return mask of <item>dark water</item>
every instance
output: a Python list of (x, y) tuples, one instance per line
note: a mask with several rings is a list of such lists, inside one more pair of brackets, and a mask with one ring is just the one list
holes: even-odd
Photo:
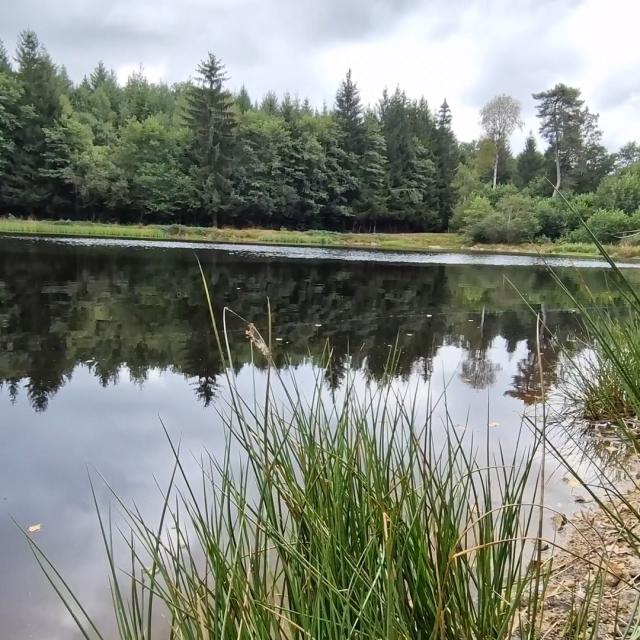
[[(184, 450), (198, 452), (204, 446), (214, 453), (224, 440), (218, 413), (225, 390), (221, 363), (213, 344), (195, 252), (199, 257), (219, 310), (225, 305), (262, 328), (266, 323), (266, 300), (270, 300), (278, 366), (292, 370), (301, 385), (310, 384), (329, 342), (333, 350), (323, 384), (338, 391), (349, 367), (363, 383), (374, 384), (384, 373), (390, 346), (399, 341), (398, 383), (437, 394), (447, 387), (448, 403), (454, 421), (483, 431), (489, 406), (500, 444), (515, 446), (521, 414), (540, 397), (534, 310), (542, 312), (557, 339), (542, 343), (542, 362), (546, 386), (552, 389), (562, 371), (563, 355), (580, 347), (579, 319), (545, 267), (526, 259), (488, 259), (402, 256), (384, 253), (383, 260), (358, 252), (171, 248), (166, 246), (0, 239), (0, 637), (5, 638), (75, 638), (72, 623), (41, 575), (17, 526), (43, 525), (35, 540), (44, 547), (96, 617), (108, 617), (109, 599), (105, 565), (86, 473), (97, 469), (127, 502), (134, 501), (151, 516), (161, 500), (154, 479), (167, 479), (171, 457), (160, 427), (160, 417), (171, 434), (182, 437)], [(603, 267), (558, 269), (571, 291), (590, 291), (595, 306), (612, 303)], [(248, 392), (262, 372), (253, 367), (242, 321), (230, 318), (229, 331), (240, 386)], [(108, 492), (99, 482), (97, 490), (101, 505), (108, 501)]]

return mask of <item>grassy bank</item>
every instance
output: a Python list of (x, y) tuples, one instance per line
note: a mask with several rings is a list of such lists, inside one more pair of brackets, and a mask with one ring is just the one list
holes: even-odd
[[(25, 220), (10, 218), (0, 218), (0, 234), (127, 239), (165, 241), (212, 242), (240, 244), (262, 244), (387, 250), (427, 252), (441, 251), (479, 253), (495, 253), (584, 257), (594, 257), (599, 255), (596, 247), (586, 243), (559, 243), (508, 245), (468, 245), (462, 235), (454, 233), (343, 233), (319, 230), (299, 231), (282, 230), (191, 227), (176, 225), (129, 225), (63, 221)], [(631, 259), (640, 258), (640, 246), (619, 245), (609, 247), (610, 254), (617, 259)]]

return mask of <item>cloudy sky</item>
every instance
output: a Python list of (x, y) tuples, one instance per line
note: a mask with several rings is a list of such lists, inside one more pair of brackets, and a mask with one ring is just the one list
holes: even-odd
[(172, 81), (186, 78), (209, 49), (225, 60), (233, 89), (244, 83), (254, 98), (271, 89), (310, 98), (313, 104), (332, 103), (338, 82), (350, 66), (366, 103), (376, 102), (385, 86), (392, 89), (398, 84), (414, 97), (424, 95), (435, 108), (446, 96), (453, 110), (455, 131), (463, 141), (479, 135), (478, 110), (494, 94), (506, 92), (521, 100), (526, 123), (523, 132), (514, 136), (513, 145), (516, 152), (529, 128), (536, 130), (532, 93), (561, 82), (580, 87), (591, 109), (600, 113), (606, 143), (612, 150), (629, 140), (640, 140), (640, 48), (637, 44), (637, 30), (640, 23), (640, 0), (110, 0), (2, 0), (5, 5), (0, 23), (0, 38), (11, 51), (20, 29), (34, 28), (57, 63), (65, 64), (72, 78), (79, 80), (101, 59), (123, 79), (142, 64), (149, 79)]

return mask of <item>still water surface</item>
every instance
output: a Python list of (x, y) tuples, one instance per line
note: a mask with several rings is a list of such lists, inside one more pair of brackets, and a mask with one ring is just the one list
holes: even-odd
[[(43, 529), (34, 535), (98, 619), (109, 619), (109, 599), (104, 558), (86, 472), (100, 472), (127, 503), (134, 501), (152, 517), (161, 501), (155, 482), (167, 479), (172, 458), (160, 425), (160, 418), (173, 436), (182, 438), (183, 450), (198, 454), (204, 447), (215, 453), (224, 437), (218, 412), (226, 390), (221, 365), (212, 341), (195, 254), (200, 260), (219, 309), (226, 305), (260, 327), (266, 324), (266, 299), (270, 299), (278, 365), (303, 386), (313, 384), (327, 341), (333, 349), (330, 365), (323, 374), (325, 387), (338, 392), (349, 368), (362, 384), (375, 384), (383, 374), (390, 346), (397, 341), (401, 350), (396, 381), (424, 397), (439, 395), (445, 387), (453, 422), (483, 435), (488, 417), (495, 426), (491, 446), (515, 447), (521, 416), (540, 396), (535, 318), (530, 307), (542, 311), (556, 338), (543, 343), (542, 362), (547, 387), (552, 388), (563, 374), (563, 358), (582, 344), (579, 319), (545, 267), (531, 258), (373, 253), (337, 250), (168, 245), (101, 241), (0, 239), (0, 622), (1, 638), (76, 638), (71, 621), (43, 579), (14, 520), (24, 527), (40, 523)], [(607, 289), (607, 271), (597, 262), (586, 262), (580, 268), (555, 260), (557, 271), (572, 291), (590, 292), (594, 306), (615, 302)], [(253, 366), (242, 323), (235, 319), (229, 328), (239, 385), (248, 393), (264, 373)], [(553, 501), (570, 501), (566, 487), (550, 488)], [(108, 504), (108, 491), (98, 482), (99, 503)], [(638, 281), (640, 272), (630, 271), (630, 277)]]

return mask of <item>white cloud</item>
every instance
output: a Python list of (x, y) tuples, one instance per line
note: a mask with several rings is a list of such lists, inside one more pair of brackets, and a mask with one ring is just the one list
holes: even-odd
[(189, 77), (209, 48), (225, 60), (233, 89), (244, 83), (255, 98), (270, 89), (310, 98), (314, 104), (332, 103), (338, 83), (350, 66), (367, 103), (376, 103), (385, 86), (392, 90), (398, 84), (414, 97), (425, 96), (435, 110), (445, 96), (452, 107), (456, 133), (465, 141), (479, 136), (478, 112), (483, 103), (497, 93), (507, 92), (522, 101), (526, 126), (512, 141), (517, 151), (529, 129), (537, 130), (532, 93), (562, 82), (581, 88), (589, 108), (600, 113), (606, 142), (612, 149), (631, 139), (640, 139), (640, 48), (636, 46), (640, 4), (634, 0), (390, 0), (325, 0), (321, 3), (280, 0), (116, 0), (106, 6), (97, 0), (24, 0), (3, 15), (0, 36), (12, 48), (20, 28), (35, 28), (57, 62), (65, 64), (73, 78), (80, 79), (102, 58), (123, 80), (142, 63), (150, 79), (174, 81)]

